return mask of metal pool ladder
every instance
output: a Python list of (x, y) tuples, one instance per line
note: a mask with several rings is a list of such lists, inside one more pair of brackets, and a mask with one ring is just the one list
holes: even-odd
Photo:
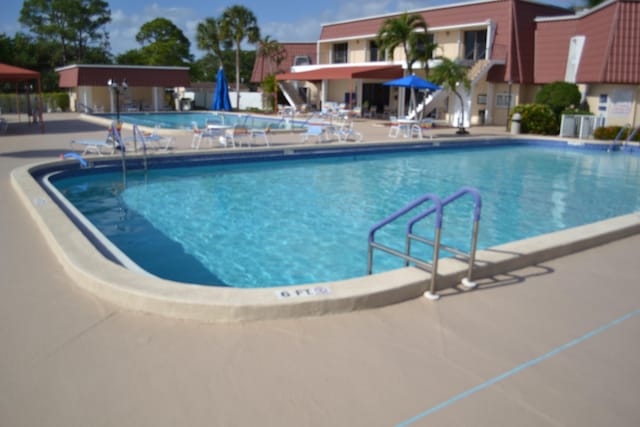
[[(428, 193), (411, 202), (388, 217), (376, 224), (369, 230), (368, 261), (367, 273), (372, 275), (373, 261), (373, 250), (377, 249), (392, 255), (402, 258), (407, 266), (412, 263), (419, 267), (431, 272), (431, 278), (430, 289), (423, 295), (432, 300), (436, 300), (440, 297), (436, 292), (436, 280), (440, 248), (466, 259), (469, 263), (466, 277), (462, 279), (462, 284), (468, 288), (474, 288), (477, 284), (471, 280), (474, 266), (482, 202), (480, 194), (477, 189), (470, 187), (462, 187), (457, 192), (442, 200), (436, 195)], [(473, 225), (470, 252), (466, 253), (455, 247), (440, 244), (444, 207), (467, 194), (471, 195), (474, 199), (475, 203), (473, 214)], [(432, 201), (433, 205), (410, 219), (407, 224), (405, 251), (401, 252), (388, 246), (382, 244), (375, 241), (375, 233), (385, 226), (395, 221), (410, 211), (417, 208), (428, 201)], [(436, 215), (434, 239), (432, 240), (414, 234), (414, 225), (432, 214)], [(431, 262), (411, 256), (412, 241), (423, 243), (433, 247), (433, 257)]]

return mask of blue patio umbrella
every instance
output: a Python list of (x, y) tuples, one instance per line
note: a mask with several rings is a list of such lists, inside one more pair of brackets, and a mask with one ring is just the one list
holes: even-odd
[(216, 85), (212, 107), (213, 110), (222, 110), (229, 111), (231, 110), (231, 106), (228, 89), (228, 85), (224, 70), (221, 66), (217, 73), (216, 81)]
[(413, 74), (397, 79), (393, 80), (383, 83), (383, 85), (388, 86), (393, 86), (409, 88), (414, 89), (433, 90), (437, 90), (441, 89), (441, 87), (418, 76)]
[(441, 87), (418, 76), (413, 74), (397, 79), (393, 80), (383, 83), (383, 85), (388, 86), (402, 87), (411, 89), (410, 106), (410, 110), (413, 108), (415, 111), (415, 96), (414, 91), (415, 89), (424, 90), (431, 90), (433, 91), (441, 89)]

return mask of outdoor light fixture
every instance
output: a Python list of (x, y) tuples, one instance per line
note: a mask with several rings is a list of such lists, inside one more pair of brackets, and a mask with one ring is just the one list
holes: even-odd
[(125, 77), (119, 85), (116, 79), (109, 79), (107, 83), (110, 88), (112, 89), (116, 96), (116, 112), (117, 120), (116, 122), (119, 127), (120, 123), (120, 109), (119, 96), (121, 91), (124, 91), (129, 88), (127, 82)]
[(507, 115), (507, 119), (506, 130), (509, 131), (509, 124), (510, 120), (509, 119), (511, 103), (512, 89), (513, 80), (509, 80), (508, 83), (508, 96)]

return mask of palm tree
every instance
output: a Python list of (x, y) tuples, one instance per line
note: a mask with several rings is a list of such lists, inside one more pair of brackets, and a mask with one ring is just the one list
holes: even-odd
[(435, 83), (441, 86), (445, 89), (453, 92), (459, 99), (461, 107), (461, 119), (458, 125), (458, 134), (468, 134), (464, 127), (464, 101), (462, 95), (457, 91), (457, 87), (461, 85), (468, 91), (471, 85), (467, 75), (467, 68), (445, 57), (440, 57), (441, 62), (430, 71), (429, 79)]
[(412, 74), (412, 66), (415, 61), (414, 57), (415, 52), (411, 50), (412, 41), (416, 37), (411, 35), (420, 29), (425, 35), (427, 31), (427, 25), (422, 15), (414, 13), (414, 14), (403, 13), (401, 16), (386, 19), (382, 24), (377, 34), (377, 42), (379, 47), (384, 50), (389, 51), (392, 59), (393, 57), (393, 52), (398, 46), (402, 46), (403, 48), (408, 67), (408, 74)]
[(260, 32), (256, 18), (252, 11), (241, 5), (234, 5), (224, 10), (219, 22), (219, 33), (222, 40), (235, 46), (236, 88), (236, 93), (237, 99), (236, 106), (239, 107), (240, 93), (240, 59), (241, 43), (246, 39), (249, 43), (256, 44), (260, 39)]
[(198, 48), (207, 51), (207, 52), (216, 56), (220, 62), (220, 66), (222, 66), (222, 54), (220, 34), (220, 24), (218, 20), (209, 17), (203, 22), (198, 23), (196, 31), (196, 40)]
[[(277, 99), (277, 83), (275, 76), (279, 69), (281, 64), (287, 57), (287, 50), (277, 40), (271, 39), (268, 34), (264, 39), (259, 40), (257, 52), (258, 56), (263, 58), (262, 65), (264, 68), (264, 63), (267, 63), (269, 74), (266, 78), (263, 76), (263, 89), (267, 98), (271, 97), (271, 103), (268, 99), (264, 102), (273, 104), (272, 106), (275, 112)], [(274, 72), (273, 68), (274, 62), (276, 70)]]
[(409, 41), (410, 57), (408, 61), (408, 68), (411, 69), (414, 62), (418, 61), (422, 63), (425, 71), (425, 76), (429, 76), (429, 62), (433, 57), (433, 52), (438, 46), (433, 40), (431, 36), (425, 32), (415, 32), (411, 34)]
[[(257, 52), (258, 56), (263, 58), (263, 63), (266, 62), (268, 67), (269, 74), (277, 73), (280, 66), (287, 56), (287, 52), (283, 45), (276, 40), (272, 39), (268, 34), (265, 38), (258, 41), (258, 50)], [(273, 70), (274, 63), (276, 66), (276, 70)]]

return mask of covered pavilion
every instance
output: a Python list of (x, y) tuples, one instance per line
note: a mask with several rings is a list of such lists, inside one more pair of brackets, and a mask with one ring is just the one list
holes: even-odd
[[(35, 80), (37, 84), (38, 101), (39, 105), (37, 112), (34, 116), (40, 123), (42, 132), (44, 132), (43, 111), (43, 101), (41, 80), (39, 72), (11, 65), (3, 63), (0, 63), (0, 82), (8, 82), (15, 83), (16, 95), (18, 94), (18, 84), (21, 82), (27, 82)], [(16, 108), (18, 115), (20, 112), (19, 103), (16, 97)]]

